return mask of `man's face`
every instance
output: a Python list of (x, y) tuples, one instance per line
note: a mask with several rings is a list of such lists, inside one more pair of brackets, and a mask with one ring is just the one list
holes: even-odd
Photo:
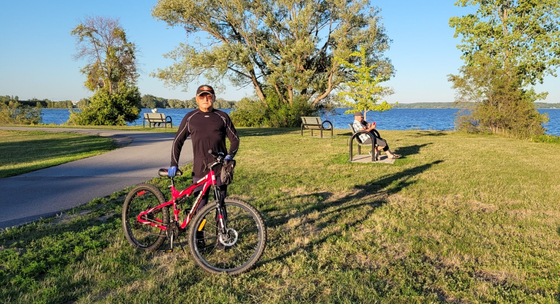
[(208, 93), (197, 96), (196, 95), (196, 99), (199, 109), (204, 112), (208, 112), (208, 111), (212, 110), (214, 101), (214, 95)]
[(356, 120), (360, 122), (363, 122), (364, 118), (363, 116), (356, 116)]

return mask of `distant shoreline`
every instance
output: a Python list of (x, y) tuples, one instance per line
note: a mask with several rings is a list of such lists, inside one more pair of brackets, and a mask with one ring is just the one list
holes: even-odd
[[(405, 109), (461, 109), (458, 105), (453, 102), (417, 102), (413, 103), (400, 103), (393, 106), (393, 108), (398, 109), (398, 108)], [(535, 102), (536, 109), (560, 109), (560, 103), (551, 103)]]
[[(454, 102), (414, 102), (410, 103), (400, 103), (392, 105), (393, 108), (398, 109), (456, 109), (467, 108), (467, 106), (460, 106)], [(68, 103), (62, 101), (60, 105), (56, 104), (59, 102), (51, 102), (51, 106), (44, 105), (38, 108), (45, 109), (78, 109), (78, 107), (74, 106), (70, 108), (68, 107)], [(560, 103), (556, 103), (534, 102), (536, 109), (560, 109)], [(36, 101), (30, 101), (20, 100), (19, 102), (25, 105), (35, 108)], [(347, 105), (341, 105), (339, 106), (334, 106), (337, 108), (347, 108)]]

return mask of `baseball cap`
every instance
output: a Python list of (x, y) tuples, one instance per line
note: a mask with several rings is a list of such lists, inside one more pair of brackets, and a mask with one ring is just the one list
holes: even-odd
[(211, 86), (207, 85), (203, 85), (199, 86), (196, 92), (196, 96), (199, 96), (203, 94), (208, 93), (214, 95), (215, 95), (214, 90)]

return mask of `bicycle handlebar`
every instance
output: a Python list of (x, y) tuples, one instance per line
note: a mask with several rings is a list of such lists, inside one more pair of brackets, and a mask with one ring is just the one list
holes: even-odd
[(210, 149), (209, 151), (208, 149), (208, 153), (213, 155), (216, 159), (217, 160), (213, 163), (208, 165), (208, 168), (212, 169), (215, 166), (224, 162), (225, 154), (226, 153), (220, 152), (215, 152)]
[[(158, 170), (158, 175), (163, 177), (166, 176), (164, 177), (169, 177), (168, 173), (168, 169), (164, 168), (162, 168)], [(176, 176), (180, 176), (182, 175), (182, 171), (178, 169), (177, 170), (177, 171), (175, 175)]]
[(210, 149), (209, 151), (208, 149), (208, 153), (211, 154), (217, 158), (220, 157), (225, 157), (225, 153), (221, 152), (215, 152)]
[[(217, 160), (213, 163), (208, 165), (210, 169), (219, 164), (221, 164), (224, 162), (225, 154), (222, 152), (215, 152), (210, 149), (209, 151), (208, 149), (208, 153), (213, 155), (216, 159)], [(168, 173), (168, 169), (164, 168), (160, 168), (158, 172), (158, 175), (164, 177), (169, 177)], [(176, 173), (176, 176), (180, 176), (182, 175), (182, 171), (178, 169)]]

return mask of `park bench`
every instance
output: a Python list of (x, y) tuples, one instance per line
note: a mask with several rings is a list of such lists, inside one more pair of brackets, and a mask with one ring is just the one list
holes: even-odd
[[(374, 129), (371, 131), (375, 133), (375, 136), (370, 132), (362, 130), (355, 130), (354, 125), (352, 124), (348, 124), (352, 132), (352, 136), (350, 140), (349, 147), (349, 154), (350, 158), (349, 161), (352, 162), (353, 160), (353, 145), (354, 139), (358, 145), (358, 155), (362, 154), (361, 153), (361, 146), (365, 146), (370, 147), (372, 152), (371, 154), (372, 158), (372, 162), (379, 160), (379, 156), (375, 149), (376, 144), (376, 135), (377, 137), (381, 138), (379, 132)], [(367, 134), (371, 139), (371, 143), (364, 143), (359, 136), (361, 134)]]
[[(315, 130), (319, 130), (321, 135), (321, 138), (323, 138), (323, 131), (331, 131), (331, 138), (333, 135), (333, 126), (331, 122), (327, 120), (323, 122), (322, 122), (320, 117), (308, 117), (304, 116), (300, 118), (302, 119), (301, 129), (301, 136), (303, 136), (303, 130), (308, 128), (311, 132), (311, 136), (313, 136), (313, 131)], [(327, 125), (326, 127), (324, 126)]]
[(149, 127), (163, 126), (162, 125), (166, 128), (169, 123), (170, 127), (173, 127), (172, 123), (172, 119), (170, 116), (166, 116), (162, 113), (144, 113), (143, 124), (144, 128), (147, 122)]

